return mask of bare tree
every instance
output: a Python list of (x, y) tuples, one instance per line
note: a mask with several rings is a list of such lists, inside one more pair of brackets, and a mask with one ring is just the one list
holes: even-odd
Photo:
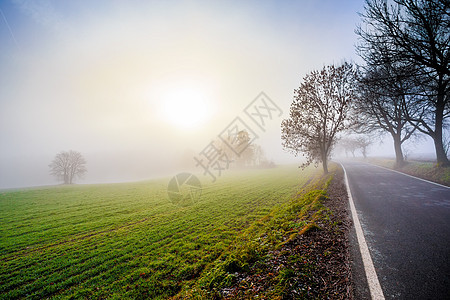
[[(419, 124), (418, 130), (430, 136), (434, 141), (437, 160), (438, 164), (444, 166), (449, 165), (449, 161), (445, 152), (443, 141), (443, 128), (446, 120), (450, 115), (450, 70), (449, 66), (450, 60), (450, 2), (446, 0), (366, 0), (365, 12), (361, 15), (364, 27), (360, 26), (356, 31), (361, 40), (357, 48), (360, 55), (368, 65), (375, 66), (383, 65), (388, 61), (401, 63), (409, 67), (411, 71), (409, 75), (418, 88), (414, 90), (416, 106), (422, 110), (418, 115), (412, 115), (405, 111), (408, 121), (414, 124)], [(395, 81), (398, 74), (393, 74), (391, 80)]]
[[(354, 103), (356, 125), (354, 131), (361, 133), (375, 132), (384, 133), (389, 133), (393, 139), (396, 158), (396, 166), (401, 167), (404, 163), (404, 158), (402, 148), (402, 144), (413, 135), (417, 127), (417, 123), (409, 122), (407, 118), (408, 111), (417, 116), (417, 107), (412, 100), (413, 96), (407, 94), (407, 90), (411, 82), (404, 76), (400, 76), (400, 67), (395, 68), (395, 63), (388, 63), (377, 67), (366, 67), (365, 73), (359, 77), (358, 83), (358, 95), (357, 99)], [(393, 73), (399, 74), (394, 81), (390, 79)], [(407, 72), (404, 68), (403, 74)]]
[(345, 151), (346, 157), (348, 157), (348, 153), (350, 152), (354, 158), (355, 156), (355, 151), (360, 148), (360, 146), (357, 139), (355, 138), (351, 138), (348, 137), (340, 139), (338, 143), (341, 148)]
[(346, 136), (347, 137), (340, 138), (337, 144), (337, 148), (338, 147), (345, 152), (346, 157), (348, 158), (348, 153), (350, 152), (354, 158), (355, 156), (356, 158), (355, 153), (359, 149), (364, 158), (367, 158), (367, 148), (372, 144), (372, 140), (367, 136), (357, 136), (352, 137)]
[(448, 132), (443, 134), (443, 143), (445, 152), (447, 156), (450, 155), (449, 150), (450, 152), (450, 134), (448, 134)]
[(229, 134), (224, 140), (218, 139), (214, 142), (214, 146), (219, 150), (220, 154), (224, 154), (226, 158), (230, 164), (237, 167), (241, 167), (262, 166), (266, 161), (265, 155), (263, 150), (261, 146), (251, 141), (251, 137), (247, 130), (244, 129), (232, 134)]
[(313, 163), (322, 163), (323, 167), (324, 173), (328, 173), (328, 161), (330, 153), (336, 141), (337, 134), (350, 126), (347, 118), (350, 110), (350, 106), (355, 97), (354, 82), (355, 70), (350, 63), (345, 63), (340, 66), (329, 66), (325, 67), (320, 71), (314, 71), (305, 76), (299, 88), (294, 91), (294, 99), (290, 109), (290, 118), (282, 121), (282, 133), (283, 147), (297, 155), (302, 152), (306, 158), (306, 162), (300, 166), (303, 168)]
[(50, 168), (50, 174), (54, 176), (59, 180), (63, 180), (65, 184), (72, 184), (75, 178), (84, 175), (87, 171), (86, 166), (86, 161), (80, 152), (69, 150), (71, 151), (63, 151), (57, 154), (54, 159), (49, 166)]
[(367, 158), (367, 152), (368, 147), (372, 144), (372, 140), (369, 137), (365, 136), (361, 136), (357, 138), (357, 142), (358, 146), (361, 151), (362, 154), (364, 158)]

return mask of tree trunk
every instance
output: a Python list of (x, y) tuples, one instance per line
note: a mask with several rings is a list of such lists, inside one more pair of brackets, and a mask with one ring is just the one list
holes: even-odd
[(322, 163), (324, 174), (327, 174), (328, 172), (328, 160), (327, 162), (328, 156), (328, 152), (329, 152), (326, 147), (326, 143), (322, 143), (324, 144), (320, 147), (321, 151), (321, 155)]
[(437, 138), (435, 141), (435, 146), (437, 161), (437, 165), (440, 167), (448, 167), (450, 164), (450, 163), (448, 159), (443, 146), (442, 139)]
[(396, 162), (395, 167), (398, 168), (403, 166), (404, 164), (404, 159), (401, 144), (402, 146), (400, 135), (394, 135), (393, 138), (394, 142), (394, 146), (396, 158)]
[(326, 159), (324, 160), (322, 161), (324, 162), (322, 162), (324, 174), (327, 174), (328, 172), (328, 163)]
[(323, 154), (322, 152), (322, 162), (324, 174), (327, 174), (328, 172), (328, 163), (327, 159), (328, 159), (327, 151), (323, 150), (322, 149)]
[[(443, 125), (443, 117), (444, 105), (442, 104), (443, 105), (439, 105), (438, 104), (436, 108), (435, 123), (435, 134), (433, 138), (434, 140), (436, 155), (437, 165), (441, 167), (446, 167), (450, 165), (450, 163), (445, 152), (445, 151), (442, 139), (443, 137), (443, 133), (442, 129)], [(439, 101), (437, 102), (440, 104), (441, 102), (443, 103), (443, 101)]]

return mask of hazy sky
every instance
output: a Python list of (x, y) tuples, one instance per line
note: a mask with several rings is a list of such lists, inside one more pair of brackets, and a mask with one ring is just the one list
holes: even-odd
[(199, 152), (238, 116), (242, 117), (244, 109), (262, 90), (282, 109), (283, 115), (268, 122), (265, 132), (259, 131), (256, 143), (263, 145), (268, 157), (281, 162), (289, 161), (293, 157), (282, 152), (280, 137), (280, 123), (288, 114), (294, 88), (298, 87), (303, 76), (314, 69), (345, 60), (358, 60), (354, 50), (356, 39), (354, 30), (363, 7), (363, 0), (345, 1), (325, 0), (273, 1), (40, 1), (17, 0), (0, 2), (0, 188), (55, 183), (48, 173), (48, 165), (57, 152), (71, 149), (79, 151), (88, 159), (88, 172), (83, 182), (103, 182), (143, 178), (162, 173), (187, 149)]

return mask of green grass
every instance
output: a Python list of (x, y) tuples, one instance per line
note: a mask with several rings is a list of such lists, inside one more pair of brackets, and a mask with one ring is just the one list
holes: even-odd
[[(330, 210), (323, 205), (323, 201), (327, 198), (327, 187), (334, 176), (322, 176), (316, 173), (308, 184), (298, 190), (295, 196), (288, 202), (274, 208), (265, 216), (241, 232), (238, 237), (219, 258), (209, 265), (197, 280), (187, 284), (175, 299), (215, 299), (224, 297), (221, 291), (225, 288), (246, 284), (245, 280), (240, 281), (238, 277), (243, 274), (264, 277), (268, 270), (272, 270), (273, 266), (268, 265), (274, 253), (293, 240), (298, 236), (306, 233), (311, 230), (321, 230), (317, 223), (319, 221), (329, 220)], [(245, 287), (245, 295), (240, 295), (239, 298), (252, 299), (282, 299), (292, 288), (290, 280), (294, 273), (290, 268), (291, 262), (286, 262), (285, 266), (279, 269), (278, 274), (272, 278), (264, 291), (254, 292), (252, 286)], [(313, 259), (303, 255), (299, 258), (293, 256), (289, 259), (300, 259), (305, 262), (302, 274), (305, 282), (314, 276), (315, 265), (310, 265), (305, 261)], [(303, 298), (308, 299), (308, 292), (304, 293)], [(331, 168), (335, 171), (335, 165)]]
[[(243, 172), (228, 172), (214, 183), (210, 183), (199, 175), (204, 184), (202, 196), (196, 205), (182, 207), (176, 206), (169, 202), (166, 189), (169, 179), (123, 184), (66, 186), (0, 192), (0, 299), (29, 298), (33, 299), (52, 298), (106, 298), (113, 299), (136, 298), (166, 298), (175, 295), (202, 276), (203, 271), (221, 256), (246, 229), (256, 226), (276, 208), (289, 203), (299, 189), (315, 173), (313, 169), (302, 171), (295, 166), (286, 166), (265, 170), (250, 170)], [(251, 251), (247, 255), (258, 255)]]
[(369, 160), (372, 163), (379, 165), (405, 173), (414, 176), (445, 185), (450, 187), (450, 167), (437, 167), (436, 163), (432, 162), (416, 161), (406, 161), (404, 166), (399, 168), (395, 167), (395, 160), (391, 159), (381, 159), (373, 158)]

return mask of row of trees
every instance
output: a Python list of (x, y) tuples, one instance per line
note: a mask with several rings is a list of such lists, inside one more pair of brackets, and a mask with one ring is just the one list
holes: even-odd
[(239, 131), (235, 134), (229, 135), (223, 140), (217, 140), (215, 143), (218, 148), (221, 152), (225, 154), (229, 163), (233, 166), (234, 165), (237, 167), (265, 167), (272, 166), (274, 162), (271, 162), (267, 159), (263, 150), (261, 146), (251, 141), (248, 131), (244, 129)]
[(356, 29), (359, 39), (356, 51), (364, 61), (364, 65), (356, 66), (346, 63), (339, 66), (328, 66), (319, 71), (314, 71), (305, 76), (299, 89), (295, 90), (294, 100), (291, 106), (290, 117), (282, 122), (282, 132), (283, 146), (296, 154), (301, 153), (306, 156), (306, 162), (303, 167), (312, 163), (323, 163), (324, 172), (328, 172), (327, 161), (340, 133), (350, 130), (359, 133), (388, 133), (393, 137), (397, 167), (405, 163), (401, 145), (415, 134), (420, 133), (430, 136), (434, 142), (437, 162), (439, 166), (448, 166), (449, 162), (443, 140), (443, 134), (447, 119), (450, 115), (449, 93), (450, 89), (449, 53), (450, 33), (450, 5), (448, 1), (440, 0), (367, 0), (361, 26)]
[(359, 150), (360, 150), (364, 158), (367, 158), (368, 147), (372, 144), (372, 142), (368, 137), (364, 136), (360, 136), (356, 137), (350, 137), (342, 138), (339, 140), (338, 147), (346, 153), (344, 154), (348, 157), (350, 152), (354, 158), (355, 156), (355, 152)]
[(450, 113), (449, 95), (450, 87), (449, 53), (450, 41), (450, 2), (443, 0), (373, 0), (366, 2), (365, 12), (362, 16), (363, 26), (359, 26), (356, 31), (361, 40), (356, 49), (365, 62), (359, 79), (362, 95), (357, 112), (364, 115), (362, 122), (370, 122), (368, 129), (388, 131), (393, 138), (398, 166), (404, 163), (401, 145), (417, 131), (430, 136), (434, 142), (437, 161), (440, 166), (450, 165), (443, 145), (443, 130)]
[(199, 161), (205, 167), (209, 167), (213, 170), (235, 168), (267, 168), (275, 166), (274, 162), (268, 159), (262, 147), (254, 142), (247, 130), (243, 129), (217, 138), (211, 142), (208, 146), (199, 153), (191, 149), (185, 149), (178, 162), (178, 166), (187, 169), (195, 169), (199, 167)]

